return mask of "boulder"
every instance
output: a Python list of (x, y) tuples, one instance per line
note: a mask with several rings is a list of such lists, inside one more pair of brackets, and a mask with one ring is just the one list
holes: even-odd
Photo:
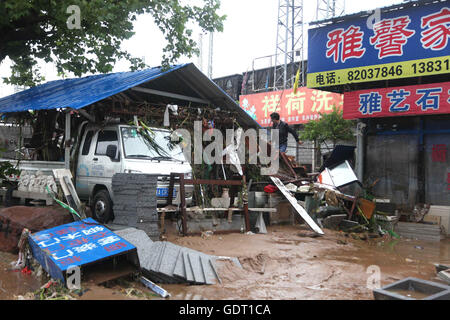
[(15, 253), (19, 252), (17, 246), (23, 229), (25, 228), (29, 229), (31, 233), (33, 233), (68, 223), (73, 222), (73, 219), (70, 213), (66, 210), (58, 206), (37, 207), (17, 206), (11, 207), (0, 209), (0, 251)]

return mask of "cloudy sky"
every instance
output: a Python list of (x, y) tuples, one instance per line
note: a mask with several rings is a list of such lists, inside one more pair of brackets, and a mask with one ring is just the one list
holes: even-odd
[[(213, 40), (213, 61), (212, 74), (214, 78), (245, 72), (251, 70), (254, 60), (257, 67), (265, 63), (269, 63), (269, 59), (257, 59), (259, 58), (274, 55), (276, 50), (276, 44), (278, 13), (278, 0), (222, 0), (220, 14), (225, 14), (227, 18), (224, 24), (224, 31), (220, 33), (215, 33)], [(123, 45), (137, 56), (146, 58), (146, 63), (150, 65), (159, 65), (162, 54), (162, 44), (163, 39), (159, 32), (153, 25), (150, 17), (143, 16), (138, 19), (135, 26), (136, 35)], [(403, 2), (402, 0), (378, 0), (374, 1), (346, 0), (345, 5), (346, 14), (369, 10)], [(207, 68), (209, 45), (209, 35), (204, 35), (203, 40), (203, 49), (202, 66), (198, 57), (194, 57), (190, 59), (181, 59), (180, 62), (193, 62), (207, 74)], [(305, 23), (315, 20), (316, 1), (310, 0), (304, 0), (304, 19)], [(199, 31), (194, 39), (198, 42), (199, 38)], [(122, 69), (125, 65), (118, 65), (117, 69)], [(308, 28), (306, 24), (305, 31), (306, 37)], [(148, 29), (153, 30), (150, 34)], [(305, 45), (308, 39), (305, 38)]]
[[(227, 15), (223, 32), (214, 34), (212, 76), (215, 78), (245, 72), (252, 69), (252, 65), (255, 59), (256, 68), (269, 66), (269, 60), (259, 58), (275, 54), (278, 13), (278, 0), (222, 0), (220, 14)], [(135, 56), (144, 57), (147, 64), (151, 66), (160, 65), (164, 43), (163, 36), (153, 23), (151, 16), (144, 16), (138, 18), (135, 24), (135, 35), (129, 40), (123, 43), (123, 47)], [(374, 1), (346, 0), (345, 7), (346, 14), (369, 10), (403, 2), (402, 0), (378, 0)], [(209, 35), (203, 35), (203, 46), (202, 65), (198, 57), (180, 59), (179, 63), (193, 62), (207, 74), (208, 49)], [(305, 23), (315, 20), (316, 1), (304, 0), (304, 19)], [(57, 79), (55, 68), (51, 65), (45, 65), (42, 72), (48, 81)], [(9, 76), (9, 61), (4, 61), (0, 66), (0, 77)], [(13, 89), (0, 83), (0, 97), (13, 93)], [(127, 71), (128, 63), (120, 62), (116, 66), (114, 71)], [(199, 42), (200, 34), (197, 30), (193, 39)], [(305, 26), (305, 36), (307, 31), (308, 26)]]

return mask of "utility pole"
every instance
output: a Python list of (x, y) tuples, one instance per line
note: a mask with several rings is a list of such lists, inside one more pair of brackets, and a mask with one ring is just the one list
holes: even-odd
[(199, 34), (199, 45), (198, 43), (199, 48), (198, 65), (200, 71), (204, 72), (203, 63), (203, 37), (204, 35), (201, 31)]
[(213, 55), (213, 32), (210, 32), (209, 37), (209, 47), (208, 64), (208, 76), (211, 80), (212, 78), (212, 73)]

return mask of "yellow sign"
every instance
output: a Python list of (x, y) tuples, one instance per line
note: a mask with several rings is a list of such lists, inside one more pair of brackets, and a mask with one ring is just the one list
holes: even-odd
[(384, 64), (361, 67), (336, 70), (312, 73), (307, 75), (307, 87), (312, 88), (324, 87), (347, 84), (374, 81), (413, 77), (440, 74), (450, 73), (450, 56), (439, 57), (399, 62), (395, 63)]

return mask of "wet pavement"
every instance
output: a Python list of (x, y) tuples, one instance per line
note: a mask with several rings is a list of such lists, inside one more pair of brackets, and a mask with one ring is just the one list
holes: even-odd
[[(218, 267), (221, 283), (214, 285), (162, 285), (171, 295), (170, 299), (181, 300), (193, 300), (212, 299), (216, 300), (263, 299), (342, 299), (346, 300), (373, 299), (372, 287), (378, 285), (383, 286), (407, 277), (414, 277), (443, 283), (436, 276), (435, 263), (450, 264), (450, 239), (434, 242), (416, 241), (404, 239), (399, 240), (388, 238), (383, 239), (357, 240), (335, 231), (325, 230), (325, 236), (314, 238), (314, 234), (303, 226), (276, 226), (268, 227), (268, 234), (238, 234), (214, 235), (204, 238), (199, 236), (179, 237), (173, 234), (168, 234), (168, 240), (176, 244), (188, 247), (208, 254), (239, 257), (243, 270), (224, 260)], [(10, 262), (16, 259), (15, 255), (0, 253), (0, 299), (15, 299), (15, 296), (39, 289), (41, 283), (32, 275), (25, 275), (18, 272), (6, 271)], [(88, 291), (79, 299), (127, 299), (134, 298), (147, 299), (150, 297), (135, 297), (125, 294), (125, 288), (119, 286), (107, 288), (100, 286), (90, 286)], [(147, 289), (136, 283), (136, 288), (142, 291)]]
[(243, 272), (230, 264), (221, 269), (222, 284), (208, 287), (197, 287), (165, 286), (175, 299), (259, 299), (373, 299), (372, 290), (367, 287), (377, 285), (375, 272), (379, 272), (379, 285), (383, 286), (407, 277), (415, 277), (439, 282), (433, 263), (449, 264), (450, 260), (450, 238), (439, 243), (421, 241), (381, 239), (367, 241), (355, 240), (335, 231), (325, 230), (325, 237), (307, 237), (313, 234), (298, 226), (287, 226), (283, 227), (270, 227), (268, 235), (217, 235), (205, 240), (192, 237), (174, 239), (177, 243), (213, 254), (238, 256), (244, 268)]

